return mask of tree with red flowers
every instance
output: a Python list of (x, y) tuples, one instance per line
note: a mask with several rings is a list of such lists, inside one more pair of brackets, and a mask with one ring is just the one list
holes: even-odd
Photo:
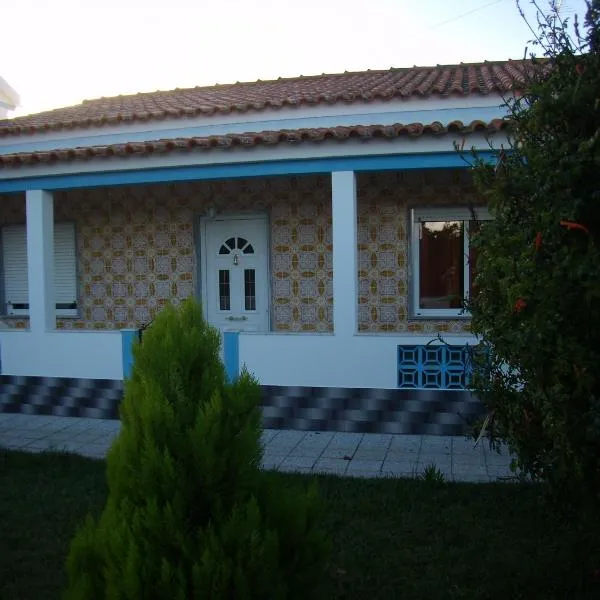
[(534, 42), (542, 57), (530, 56), (532, 76), (522, 93), (506, 101), (514, 126), (510, 147), (501, 151), (497, 164), (491, 165), (478, 161), (474, 171), (477, 187), (488, 200), (494, 220), (483, 224), (471, 240), (477, 251), (476, 282), (478, 293), (469, 303), (473, 332), (481, 336), (485, 366), (474, 378), (474, 390), (491, 411), (493, 435), (507, 442), (517, 456), (517, 467), (534, 478), (548, 482), (554, 492), (564, 492), (573, 499), (588, 491), (596, 502), (600, 499), (600, 0), (591, 0), (582, 29), (576, 21), (574, 35), (557, 10), (545, 15), (540, 11), (539, 29)]

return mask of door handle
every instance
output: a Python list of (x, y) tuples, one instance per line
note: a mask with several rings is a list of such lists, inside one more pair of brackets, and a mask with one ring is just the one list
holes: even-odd
[(246, 321), (248, 317), (244, 316), (236, 317), (234, 316), (229, 316), (225, 318), (230, 321)]

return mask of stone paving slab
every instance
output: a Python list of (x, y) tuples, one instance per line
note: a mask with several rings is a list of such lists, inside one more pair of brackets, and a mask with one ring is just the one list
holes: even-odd
[(415, 477), (418, 473), (416, 460), (387, 460), (383, 462), (381, 470), (381, 476), (388, 477)]
[[(362, 434), (338, 432), (316, 432), (292, 430), (264, 430), (260, 438), (264, 449), (263, 468), (287, 472), (324, 473), (363, 478), (392, 477), (412, 477), (422, 474), (427, 467), (433, 466), (443, 474), (446, 480), (474, 482), (505, 481), (513, 477), (509, 469), (510, 457), (505, 449), (500, 453), (490, 450), (486, 443), (475, 446), (472, 440), (460, 437), (387, 434)], [(103, 458), (120, 430), (120, 422), (97, 419), (0, 413), (0, 447), (36, 452), (48, 450), (75, 452), (93, 458)]]

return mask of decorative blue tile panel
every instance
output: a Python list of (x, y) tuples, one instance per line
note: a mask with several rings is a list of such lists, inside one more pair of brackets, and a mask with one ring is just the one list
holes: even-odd
[(428, 389), (451, 390), (465, 390), (470, 382), (472, 368), (470, 359), (471, 355), (468, 346), (455, 346), (443, 344), (439, 345), (413, 346), (398, 346), (398, 387), (402, 389)]

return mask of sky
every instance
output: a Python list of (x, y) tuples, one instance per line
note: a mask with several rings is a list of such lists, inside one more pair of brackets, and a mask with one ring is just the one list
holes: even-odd
[[(11, 117), (77, 104), (86, 99), (141, 92), (303, 75), (374, 69), (522, 58), (532, 34), (518, 12), (514, 0), (101, 0), (18, 0), (0, 5), (3, 49), (0, 74), (21, 96), (21, 105)], [(561, 0), (563, 16), (583, 15), (585, 0)], [(522, 0), (522, 6), (531, 18), (536, 14), (529, 0)], [(538, 0), (545, 8), (549, 0)]]

